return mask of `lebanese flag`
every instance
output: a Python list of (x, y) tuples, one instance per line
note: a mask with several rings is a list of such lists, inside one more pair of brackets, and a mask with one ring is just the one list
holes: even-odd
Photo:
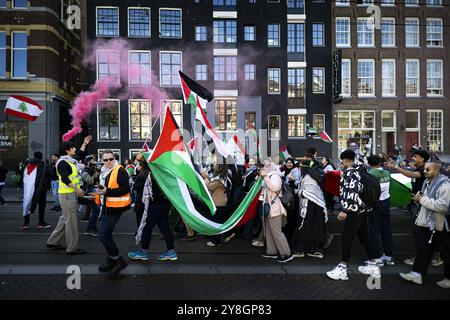
[(245, 163), (245, 153), (246, 155), (245, 149), (239, 140), (238, 136), (235, 133), (228, 142), (227, 141), (226, 147), (228, 154), (231, 155), (236, 158), (237, 164), (240, 165), (244, 165)]
[(214, 97), (212, 93), (208, 90), (190, 78), (185, 74), (181, 71), (179, 71), (179, 76), (185, 104), (191, 104), (195, 108), (198, 102), (196, 101), (198, 100), (203, 110), (206, 110), (206, 103), (212, 101)]
[(18, 117), (23, 119), (31, 121), (35, 121), (43, 111), (43, 108), (37, 103), (33, 100), (29, 98), (23, 96), (19, 96), (15, 95), (16, 96), (10, 96), (7, 102), (5, 109), (5, 114), (12, 116)]
[(324, 142), (332, 143), (333, 141), (329, 135), (324, 131), (321, 131), (319, 134), (319, 135)]

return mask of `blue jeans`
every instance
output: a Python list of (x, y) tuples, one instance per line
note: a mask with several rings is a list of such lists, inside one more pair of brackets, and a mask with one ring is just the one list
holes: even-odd
[(391, 224), (390, 217), (390, 198), (382, 201), (378, 201), (374, 206), (373, 212), (369, 214), (368, 222), (370, 243), (373, 247), (373, 251), (376, 255), (378, 259), (384, 254), (392, 257), (393, 253), (393, 245)]
[(100, 212), (100, 208), (97, 204), (93, 203), (89, 205), (91, 205), (91, 214), (89, 218), (88, 229), (89, 230), (93, 230), (97, 231), (97, 222)]
[(106, 250), (109, 257), (119, 257), (120, 253), (118, 248), (114, 241), (112, 235), (115, 227), (121, 217), (122, 213), (118, 214), (103, 215), (102, 220), (100, 227), (99, 240), (104, 246)]
[(60, 202), (58, 196), (58, 192), (59, 182), (58, 180), (54, 180), (52, 181), (51, 182), (51, 188), (54, 200), (54, 206), (60, 206)]

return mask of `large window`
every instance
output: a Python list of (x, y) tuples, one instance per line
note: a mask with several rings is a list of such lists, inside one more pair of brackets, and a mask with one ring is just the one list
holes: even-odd
[(280, 94), (281, 90), (281, 69), (277, 68), (269, 68), (268, 71), (268, 93), (271, 94)]
[(12, 32), (12, 78), (26, 78), (27, 76), (27, 32)]
[(109, 140), (120, 141), (120, 115), (119, 108), (120, 104), (119, 100), (99, 100), (97, 104), (97, 110), (98, 132), (98, 140), (101, 141), (111, 141)]
[(306, 125), (305, 120), (306, 116), (304, 115), (288, 115), (288, 137), (291, 138), (300, 138), (305, 137), (305, 131)]
[(396, 61), (393, 59), (383, 59), (382, 62), (382, 95), (385, 97), (394, 97), (396, 94)]
[(215, 116), (215, 129), (222, 131), (237, 131), (237, 104), (236, 100), (215, 100), (215, 108), (214, 112)]
[(119, 8), (115, 7), (96, 7), (97, 13), (96, 19), (97, 17), (97, 37), (119, 37)]
[(281, 137), (280, 128), (281, 128), (280, 124), (281, 120), (281, 117), (278, 115), (269, 115), (268, 118), (269, 138), (270, 139), (280, 139)]
[(428, 138), (427, 140), (427, 144), (431, 152), (432, 151), (438, 152), (443, 151), (443, 110), (427, 110), (427, 134)]
[(420, 94), (420, 75), (419, 60), (413, 60), (409, 59), (407, 60), (406, 61), (406, 95), (409, 96), (419, 96)]
[(128, 8), (128, 37), (150, 37), (151, 33), (151, 26), (150, 21), (151, 13), (150, 8)]
[(375, 112), (371, 111), (362, 111), (357, 110), (353, 111), (338, 111), (338, 143), (339, 149), (344, 150), (348, 148), (352, 144), (356, 144), (357, 149), (363, 154), (369, 153), (370, 152), (375, 153), (374, 147), (375, 143)]
[(381, 25), (381, 41), (382, 47), (395, 47), (395, 18), (382, 18)]
[(288, 108), (304, 108), (305, 82), (304, 69), (298, 68), (288, 68)]
[(357, 21), (357, 31), (358, 47), (373, 47), (374, 45), (374, 22), (373, 18), (358, 18)]
[(305, 45), (304, 24), (302, 23), (288, 23), (288, 35), (287, 42), (288, 40), (287, 49), (288, 53), (304, 53), (305, 51)]
[(169, 106), (169, 108), (178, 126), (182, 131), (183, 127), (183, 102), (180, 100), (167, 100), (165, 101), (161, 101), (161, 116), (160, 121), (161, 125), (160, 128), (162, 131), (163, 123), (163, 122), (165, 118), (165, 111), (167, 106)]
[(0, 78), (5, 78), (6, 76), (6, 33), (2, 31), (1, 33), (0, 31)]
[(160, 9), (160, 38), (182, 38), (182, 13), (181, 9)]
[(214, 81), (237, 81), (237, 56), (215, 56), (214, 59)]
[(443, 96), (443, 60), (427, 60), (427, 96)]
[(427, 18), (426, 21), (426, 41), (427, 47), (442, 47), (443, 45), (443, 20), (438, 18)]
[(129, 86), (149, 86), (151, 83), (151, 51), (129, 51)]
[(268, 24), (267, 35), (268, 47), (279, 47), (280, 45), (280, 25), (278, 24)]
[(325, 45), (324, 34), (324, 24), (322, 23), (313, 23), (312, 28), (312, 42), (313, 46), (318, 47), (324, 46)]
[(405, 46), (408, 47), (419, 47), (420, 45), (419, 30), (419, 19), (417, 18), (406, 18), (405, 21)]
[(346, 17), (336, 17), (336, 47), (349, 47), (351, 46), (350, 23), (350, 18)]
[(325, 80), (326, 82), (325, 75), (325, 68), (319, 67), (314, 67), (313, 70), (313, 93), (318, 94), (320, 94), (325, 93)]
[(160, 51), (160, 78), (161, 86), (179, 86), (179, 70), (182, 70), (182, 52), (178, 52)]
[(256, 65), (254, 64), (245, 64), (244, 69), (244, 74), (245, 80), (256, 80)]
[(214, 20), (213, 25), (213, 39), (214, 43), (236, 43), (237, 41), (237, 24), (236, 20)]
[(374, 60), (368, 59), (360, 59), (357, 63), (358, 85), (358, 96), (375, 96), (375, 64)]
[(342, 59), (342, 69), (341, 71), (342, 75), (341, 79), (342, 83), (341, 85), (342, 91), (342, 96), (346, 96), (347, 97), (351, 96), (351, 60), (349, 59)]
[(97, 53), (97, 80), (104, 78), (109, 78), (114, 79), (118, 84), (120, 80), (119, 71), (119, 51), (109, 50), (98, 50)]
[(129, 100), (129, 106), (130, 136), (130, 140), (144, 140), (151, 137), (152, 116), (151, 103), (149, 100)]

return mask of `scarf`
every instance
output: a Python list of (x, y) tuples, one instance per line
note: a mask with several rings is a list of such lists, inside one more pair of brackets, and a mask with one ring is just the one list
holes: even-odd
[(300, 204), (300, 215), (303, 219), (302, 223), (298, 229), (299, 231), (302, 227), (307, 213), (308, 201), (311, 201), (323, 208), (325, 224), (328, 220), (327, 213), (327, 209), (323, 193), (318, 184), (308, 173), (302, 178), (300, 186), (299, 198)]
[(71, 163), (76, 166), (77, 170), (80, 175), (84, 168), (84, 166), (80, 166), (82, 165), (75, 159), (71, 157), (67, 156), (61, 156), (57, 162), (56, 163), (56, 169), (61, 161), (65, 161), (69, 163)]
[(151, 174), (149, 174), (145, 182), (142, 201), (144, 204), (144, 211), (138, 230), (135, 238), (136, 242), (136, 244), (139, 244), (141, 240), (143, 231), (146, 225), (146, 222), (148, 214), (148, 210), (150, 202), (150, 200), (153, 200), (153, 194), (152, 185)]
[[(434, 179), (430, 181), (428, 180), (425, 182), (422, 188), (424, 195), (431, 199), (435, 200), (437, 196), (437, 192), (440, 186), (445, 183), (449, 183), (450, 181), (447, 177), (439, 173)], [(425, 223), (430, 230), (434, 230), (436, 223), (436, 218), (433, 211), (428, 209), (424, 207), (425, 211)]]
[(107, 186), (105, 185), (107, 176), (111, 173), (111, 171), (119, 165), (118, 161), (116, 160), (115, 159), (113, 167), (109, 169), (104, 164), (101, 169), (100, 180), (100, 184), (105, 187)]

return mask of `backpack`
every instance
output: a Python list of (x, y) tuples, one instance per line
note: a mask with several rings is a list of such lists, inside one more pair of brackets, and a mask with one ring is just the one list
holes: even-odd
[(282, 191), (282, 195), (280, 198), (282, 204), (287, 211), (293, 210), (295, 205), (295, 198), (293, 188), (284, 184), (283, 183)]
[(379, 200), (381, 193), (381, 188), (378, 179), (366, 172), (360, 172), (361, 178), (361, 182), (363, 186), (363, 189), (361, 195), (360, 193), (360, 198), (364, 204), (368, 206), (373, 208), (375, 203)]

